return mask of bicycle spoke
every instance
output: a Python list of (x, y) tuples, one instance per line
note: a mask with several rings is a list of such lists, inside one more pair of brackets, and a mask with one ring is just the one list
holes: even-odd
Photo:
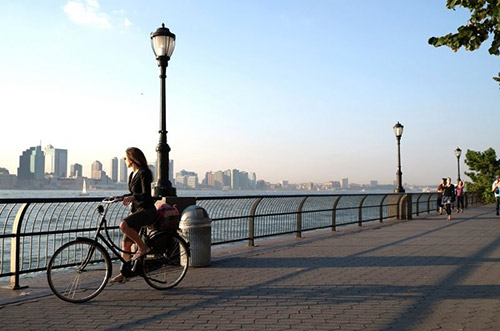
[(110, 276), (112, 267), (108, 256), (104, 249), (95, 242), (82, 240), (77, 240), (64, 245), (55, 252), (49, 263), (47, 270), (47, 274), (49, 285), (55, 295), (63, 300), (71, 302), (82, 302), (90, 300), (101, 292), (104, 288)]

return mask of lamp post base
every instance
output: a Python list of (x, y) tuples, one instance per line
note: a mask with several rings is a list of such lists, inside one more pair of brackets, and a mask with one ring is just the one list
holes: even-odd
[(176, 197), (176, 188), (172, 187), (167, 187), (155, 186), (153, 190), (153, 196), (158, 197)]

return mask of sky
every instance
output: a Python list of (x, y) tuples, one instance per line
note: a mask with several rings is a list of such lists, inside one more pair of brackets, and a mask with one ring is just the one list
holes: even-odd
[(413, 184), (438, 184), (441, 177), (457, 178), (457, 159), (453, 151), (459, 146), (464, 152), (460, 160), (462, 171), (468, 169), (463, 163), (466, 150), (483, 151), (491, 147), (500, 152), (499, 130), (496, 118), (500, 113), (500, 88), (492, 78), (500, 72), (500, 58), (487, 53), (491, 38), (476, 52), (468, 52), (462, 49), (455, 53), (445, 47), (436, 48), (426, 43), (430, 37), (453, 32), (469, 18), (467, 10), (447, 10), (445, 0), (402, 1), (398, 0), (362, 1), (327, 0), (189, 0), (181, 1), (159, 0), (144, 1), (130, 0), (3, 0), (0, 5), (0, 165), (16, 175), (20, 156), (25, 149), (42, 144), (68, 150), (68, 164), (81, 163), (85, 176), (90, 176), (90, 164), (99, 159), (108, 170), (111, 157), (123, 157), (128, 146), (141, 147), (150, 163), (154, 163), (159, 136), (160, 92), (159, 69), (150, 44), (150, 34), (164, 23), (176, 36), (176, 47), (167, 68), (167, 137), (175, 173), (183, 169), (196, 172), (201, 179), (207, 171), (234, 169), (257, 173), (257, 178), (272, 182), (323, 182), (348, 178), (350, 182), (393, 184), (397, 168), (397, 142), (392, 128), (398, 121), (405, 126), (401, 142), (403, 182)]

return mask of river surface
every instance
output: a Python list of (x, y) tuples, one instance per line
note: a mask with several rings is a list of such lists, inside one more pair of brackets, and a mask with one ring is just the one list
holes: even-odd
[[(290, 195), (331, 194), (354, 194), (365, 193), (369, 194), (386, 193), (391, 193), (390, 191), (384, 190), (370, 190), (365, 192), (356, 190), (317, 191), (304, 191), (292, 190), (288, 191), (282, 190), (278, 191), (264, 190), (184, 190), (178, 190), (177, 195), (181, 197), (202, 197), (225, 196), (269, 195)], [(76, 190), (0, 190), (0, 199), (5, 198), (61, 198), (80, 197), (80, 191)], [(121, 190), (92, 190), (87, 192), (89, 197), (103, 197), (121, 195), (127, 193), (127, 191)]]

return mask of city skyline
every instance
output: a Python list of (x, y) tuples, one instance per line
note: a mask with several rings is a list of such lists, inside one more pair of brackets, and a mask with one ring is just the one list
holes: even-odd
[[(67, 163), (68, 150), (56, 148), (50, 144), (44, 148), (40, 145), (27, 148), (19, 157), (17, 172), (12, 172), (7, 169), (11, 175), (15, 175), (19, 178), (41, 180), (51, 177), (70, 178), (83, 178), (121, 183), (127, 182), (129, 172), (123, 158), (113, 157), (108, 157), (109, 162), (102, 162), (96, 159), (88, 166), (89, 170), (85, 176), (84, 167), (78, 163), (71, 164)], [(202, 177), (196, 172), (184, 169), (176, 172), (173, 166), (175, 161), (170, 159), (169, 177), (173, 185), (184, 184), (184, 188), (194, 188), (198, 186), (207, 186), (219, 189), (225, 188), (238, 189), (255, 189), (258, 181), (274, 185), (282, 185), (282, 187), (308, 184), (323, 185), (332, 188), (349, 188), (349, 185), (374, 187), (379, 185), (377, 178), (365, 183), (349, 182), (349, 177), (332, 178), (323, 182), (306, 181), (302, 182), (294, 182), (284, 179), (272, 183), (264, 178), (257, 180), (256, 173), (238, 169), (224, 168), (226, 170), (208, 170), (201, 173)], [(234, 184), (234, 177), (238, 178), (241, 173), (253, 184)], [(178, 176), (195, 177), (189, 179), (190, 185), (177, 179)], [(154, 175), (156, 171), (156, 162), (148, 162)], [(413, 183), (410, 185), (432, 185), (432, 183)], [(217, 176), (229, 176), (227, 180), (221, 178), (216, 180)], [(382, 183), (383, 186), (394, 185), (394, 183)], [(61, 160), (56, 155), (62, 155)], [(213, 185), (213, 181), (220, 183)], [(211, 180), (208, 176), (214, 176)], [(0, 168), (4, 168), (0, 163)], [(107, 168), (103, 164), (108, 164)]]
[[(436, 48), (427, 44), (428, 38), (453, 32), (469, 18), (464, 9), (447, 10), (445, 1), (402, 2), (394, 0), (358, 3), (336, 0), (311, 2), (299, 0), (237, 2), (226, 0), (180, 2), (152, 0), (145, 4), (131, 1), (57, 0), (48, 2), (6, 0), (0, 6), (0, 28), (3, 38), (0, 66), (0, 103), (3, 127), (0, 131), (0, 165), (15, 174), (19, 152), (42, 141), (69, 150), (68, 164), (81, 163), (85, 174), (94, 160), (107, 160), (109, 155), (121, 157), (127, 147), (134, 146), (144, 151), (149, 161), (155, 161), (159, 122), (159, 71), (150, 44), (150, 34), (163, 23), (177, 36), (175, 49), (167, 70), (167, 124), (170, 159), (176, 160), (176, 168), (202, 173), (217, 169), (251, 169), (270, 182), (324, 182), (348, 177), (352, 182), (367, 183), (376, 178), (380, 183), (393, 183), (397, 168), (396, 140), (391, 127), (398, 121), (405, 126), (401, 142), (403, 182), (433, 184), (443, 177), (457, 178), (457, 161), (453, 151), (459, 146), (464, 152), (461, 161), (462, 177), (468, 169), (463, 162), (467, 149), (483, 151), (491, 147), (500, 152), (495, 121), (500, 102), (499, 85), (490, 78), (498, 73), (499, 58), (488, 54), (490, 39), (476, 52), (467, 52), (462, 49), (455, 53), (446, 47)], [(22, 35), (30, 35), (30, 47), (26, 48)]]

